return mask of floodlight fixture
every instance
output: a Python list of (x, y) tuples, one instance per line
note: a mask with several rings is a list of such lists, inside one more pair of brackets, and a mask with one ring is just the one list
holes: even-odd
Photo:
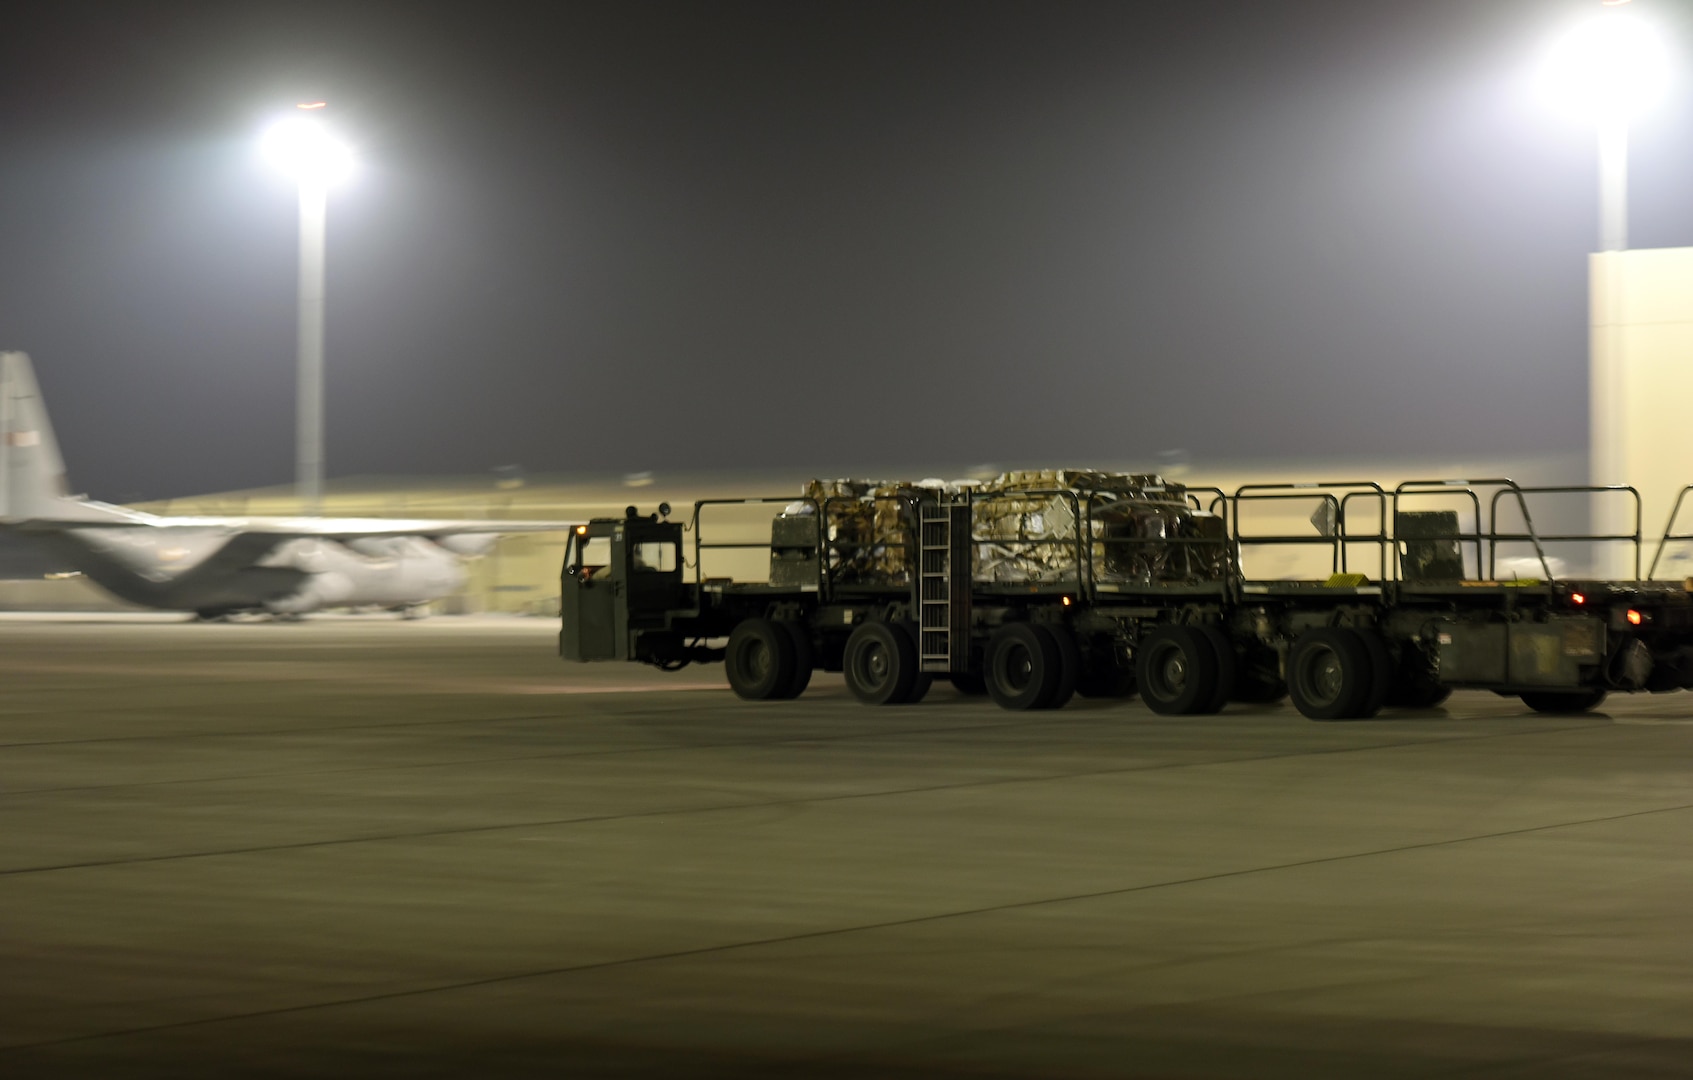
[(1541, 80), (1545, 94), (1567, 114), (1606, 123), (1625, 123), (1660, 100), (1669, 87), (1671, 66), (1667, 48), (1655, 29), (1626, 3), (1605, 3), (1602, 10), (1563, 31), (1553, 42), (1546, 55)]
[(301, 183), (332, 184), (346, 179), (354, 170), (355, 160), (351, 147), (337, 136), (320, 117), (303, 110), (322, 108), (319, 103), (301, 104), (302, 115), (290, 117), (275, 124), (265, 135), (263, 147), (268, 160)]

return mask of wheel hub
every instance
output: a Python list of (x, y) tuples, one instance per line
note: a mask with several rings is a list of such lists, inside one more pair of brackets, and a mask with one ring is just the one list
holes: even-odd
[(1314, 696), (1325, 702), (1333, 702), (1342, 691), (1344, 676), (1342, 664), (1339, 657), (1331, 651), (1325, 651), (1319, 656), (1314, 658), (1308, 668), (1310, 677), (1308, 684)]
[(862, 667), (863, 672), (871, 683), (880, 684), (889, 677), (891, 666), (890, 658), (886, 649), (876, 643), (865, 651)]
[(1184, 688), (1187, 672), (1185, 658), (1179, 651), (1171, 650), (1159, 670), (1161, 680), (1171, 692), (1178, 693)]
[(746, 655), (746, 666), (749, 673), (756, 679), (761, 680), (769, 674), (772, 664), (772, 660), (769, 649), (761, 642), (755, 642), (750, 645)]
[(1015, 693), (1020, 692), (1029, 685), (1033, 677), (1033, 661), (1028, 649), (1019, 644), (1007, 651), (1004, 663), (1005, 684)]

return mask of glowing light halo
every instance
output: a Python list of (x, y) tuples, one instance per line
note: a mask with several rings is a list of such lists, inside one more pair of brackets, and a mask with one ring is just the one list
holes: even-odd
[(328, 185), (347, 179), (355, 169), (355, 158), (350, 146), (338, 138), (316, 114), (289, 117), (275, 124), (265, 134), (262, 145), (265, 157), (278, 168), (302, 182), (314, 182)]
[(1666, 94), (1672, 70), (1667, 48), (1651, 26), (1622, 5), (1614, 5), (1571, 27), (1552, 41), (1539, 74), (1542, 92), (1566, 113), (1602, 121), (1625, 121), (1645, 110)]

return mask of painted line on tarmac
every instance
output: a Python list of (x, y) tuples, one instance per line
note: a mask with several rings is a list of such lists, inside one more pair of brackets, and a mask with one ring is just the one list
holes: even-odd
[(1693, 810), (1691, 803), (1582, 819), (1338, 854), (1055, 897), (1045, 897), (867, 923), (599, 961), (497, 975), (402, 990), (65, 1037), (0, 1047), (0, 1057), (9, 1052), (191, 1028), (235, 1021), (258, 1019), (468, 990), (539, 979), (699, 957), (855, 934), (902, 928), (951, 920), (1126, 896), (1158, 890), (1468, 844)]
[(1608, 724), (1502, 732), (1443, 740), (1419, 740), (1223, 758), (1199, 762), (1170, 762), (1151, 765), (1125, 766), (1018, 777), (1003, 777), (915, 787), (691, 807), (670, 807), (634, 812), (425, 830), (398, 833), (313, 840), (206, 851), (172, 853), (0, 869), (0, 878), (31, 874), (103, 868), (347, 846), (358, 844), (421, 840), (519, 830), (602, 824), (642, 819), (838, 803), (857, 800), (954, 791), (1105, 776), (1135, 774), (1367, 752), (1459, 742), (1478, 742), (1492, 739), (1605, 728)]

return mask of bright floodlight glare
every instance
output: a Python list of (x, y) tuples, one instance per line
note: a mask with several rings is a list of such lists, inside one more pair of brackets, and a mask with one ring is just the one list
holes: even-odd
[(348, 146), (334, 137), (320, 121), (312, 117), (294, 117), (276, 124), (267, 134), (264, 141), (265, 155), (277, 166), (300, 181), (335, 182), (350, 176), (353, 166), (353, 154)]
[(1601, 12), (1558, 37), (1549, 51), (1542, 75), (1545, 92), (1565, 111), (1580, 116), (1606, 120), (1624, 120), (1647, 107), (1664, 94), (1669, 84), (1670, 65), (1665, 46), (1649, 26), (1628, 11), (1615, 8)]

